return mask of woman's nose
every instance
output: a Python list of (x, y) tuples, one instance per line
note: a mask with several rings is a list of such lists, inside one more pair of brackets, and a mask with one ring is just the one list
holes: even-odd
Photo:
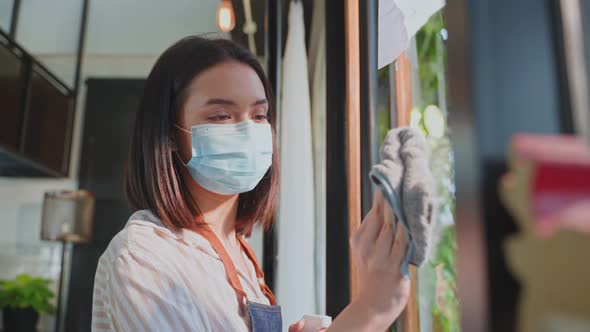
[(235, 123), (240, 123), (245, 121), (250, 120), (250, 113), (246, 111), (247, 112), (241, 112), (237, 115), (236, 115), (235, 119)]

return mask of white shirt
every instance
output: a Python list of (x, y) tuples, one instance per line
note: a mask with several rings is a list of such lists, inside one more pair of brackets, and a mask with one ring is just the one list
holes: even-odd
[[(92, 331), (250, 331), (251, 327), (247, 312), (241, 308), (237, 293), (231, 286), (221, 260), (207, 240), (199, 234), (186, 230), (176, 233), (168, 229), (150, 211), (142, 210), (133, 214), (124, 229), (115, 236), (99, 260), (94, 286), (92, 320)], [(253, 264), (243, 252), (247, 267), (247, 272), (237, 268), (240, 280), (249, 301), (265, 304), (270, 303), (259, 287)]]

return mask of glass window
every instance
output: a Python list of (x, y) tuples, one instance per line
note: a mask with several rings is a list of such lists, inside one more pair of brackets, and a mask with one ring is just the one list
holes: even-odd
[(388, 131), (395, 124), (398, 114), (396, 108), (396, 84), (407, 84), (411, 85), (413, 105), (410, 116), (410, 126), (420, 129), (426, 137), (430, 147), (430, 165), (436, 181), (437, 200), (438, 208), (433, 234), (434, 243), (430, 258), (418, 271), (418, 294), (420, 331), (439, 331), (443, 332), (460, 331), (459, 311), (456, 282), (456, 245), (454, 219), (455, 199), (453, 156), (447, 128), (447, 110), (445, 77), (446, 49), (445, 41), (447, 34), (441, 12), (432, 17), (424, 27), (418, 32), (406, 53), (410, 60), (411, 82), (399, 82), (394, 79), (400, 63), (394, 63), (380, 70), (378, 74), (379, 86), (378, 127), (380, 144)]

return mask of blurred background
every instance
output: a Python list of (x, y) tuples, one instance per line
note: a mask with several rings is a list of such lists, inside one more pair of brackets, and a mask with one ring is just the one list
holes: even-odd
[(93, 281), (98, 259), (132, 212), (123, 194), (123, 173), (135, 115), (147, 75), (159, 55), (172, 43), (190, 34), (232, 39), (255, 54), (265, 68), (277, 98), (278, 136), (301, 138), (302, 148), (280, 144), (281, 171), (285, 180), (296, 174), (301, 181), (282, 181), (280, 211), (274, 228), (265, 234), (258, 228), (250, 240), (263, 264), (267, 280), (283, 307), (284, 323), (295, 322), (304, 314), (327, 314), (335, 317), (356, 293), (347, 240), (370, 207), (373, 187), (366, 174), (379, 159), (378, 149), (389, 129), (406, 125), (420, 129), (430, 146), (430, 167), (436, 179), (436, 216), (431, 256), (425, 265), (412, 271), (412, 298), (396, 329), (406, 331), (590, 331), (590, 272), (587, 264), (590, 239), (590, 151), (590, 0), (458, 0), (447, 3), (433, 0), (140, 0), (0, 0), (0, 281), (0, 306), (4, 309), (19, 305), (39, 315), (38, 331), (90, 331)]

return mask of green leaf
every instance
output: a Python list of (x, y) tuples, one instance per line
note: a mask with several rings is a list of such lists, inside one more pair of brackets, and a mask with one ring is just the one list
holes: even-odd
[(39, 313), (49, 313), (51, 314), (55, 312), (55, 307), (49, 302), (55, 295), (49, 288), (51, 281), (47, 279), (37, 277), (33, 278), (25, 274), (21, 274), (13, 280), (3, 280), (0, 286), (0, 308), (32, 308)]

